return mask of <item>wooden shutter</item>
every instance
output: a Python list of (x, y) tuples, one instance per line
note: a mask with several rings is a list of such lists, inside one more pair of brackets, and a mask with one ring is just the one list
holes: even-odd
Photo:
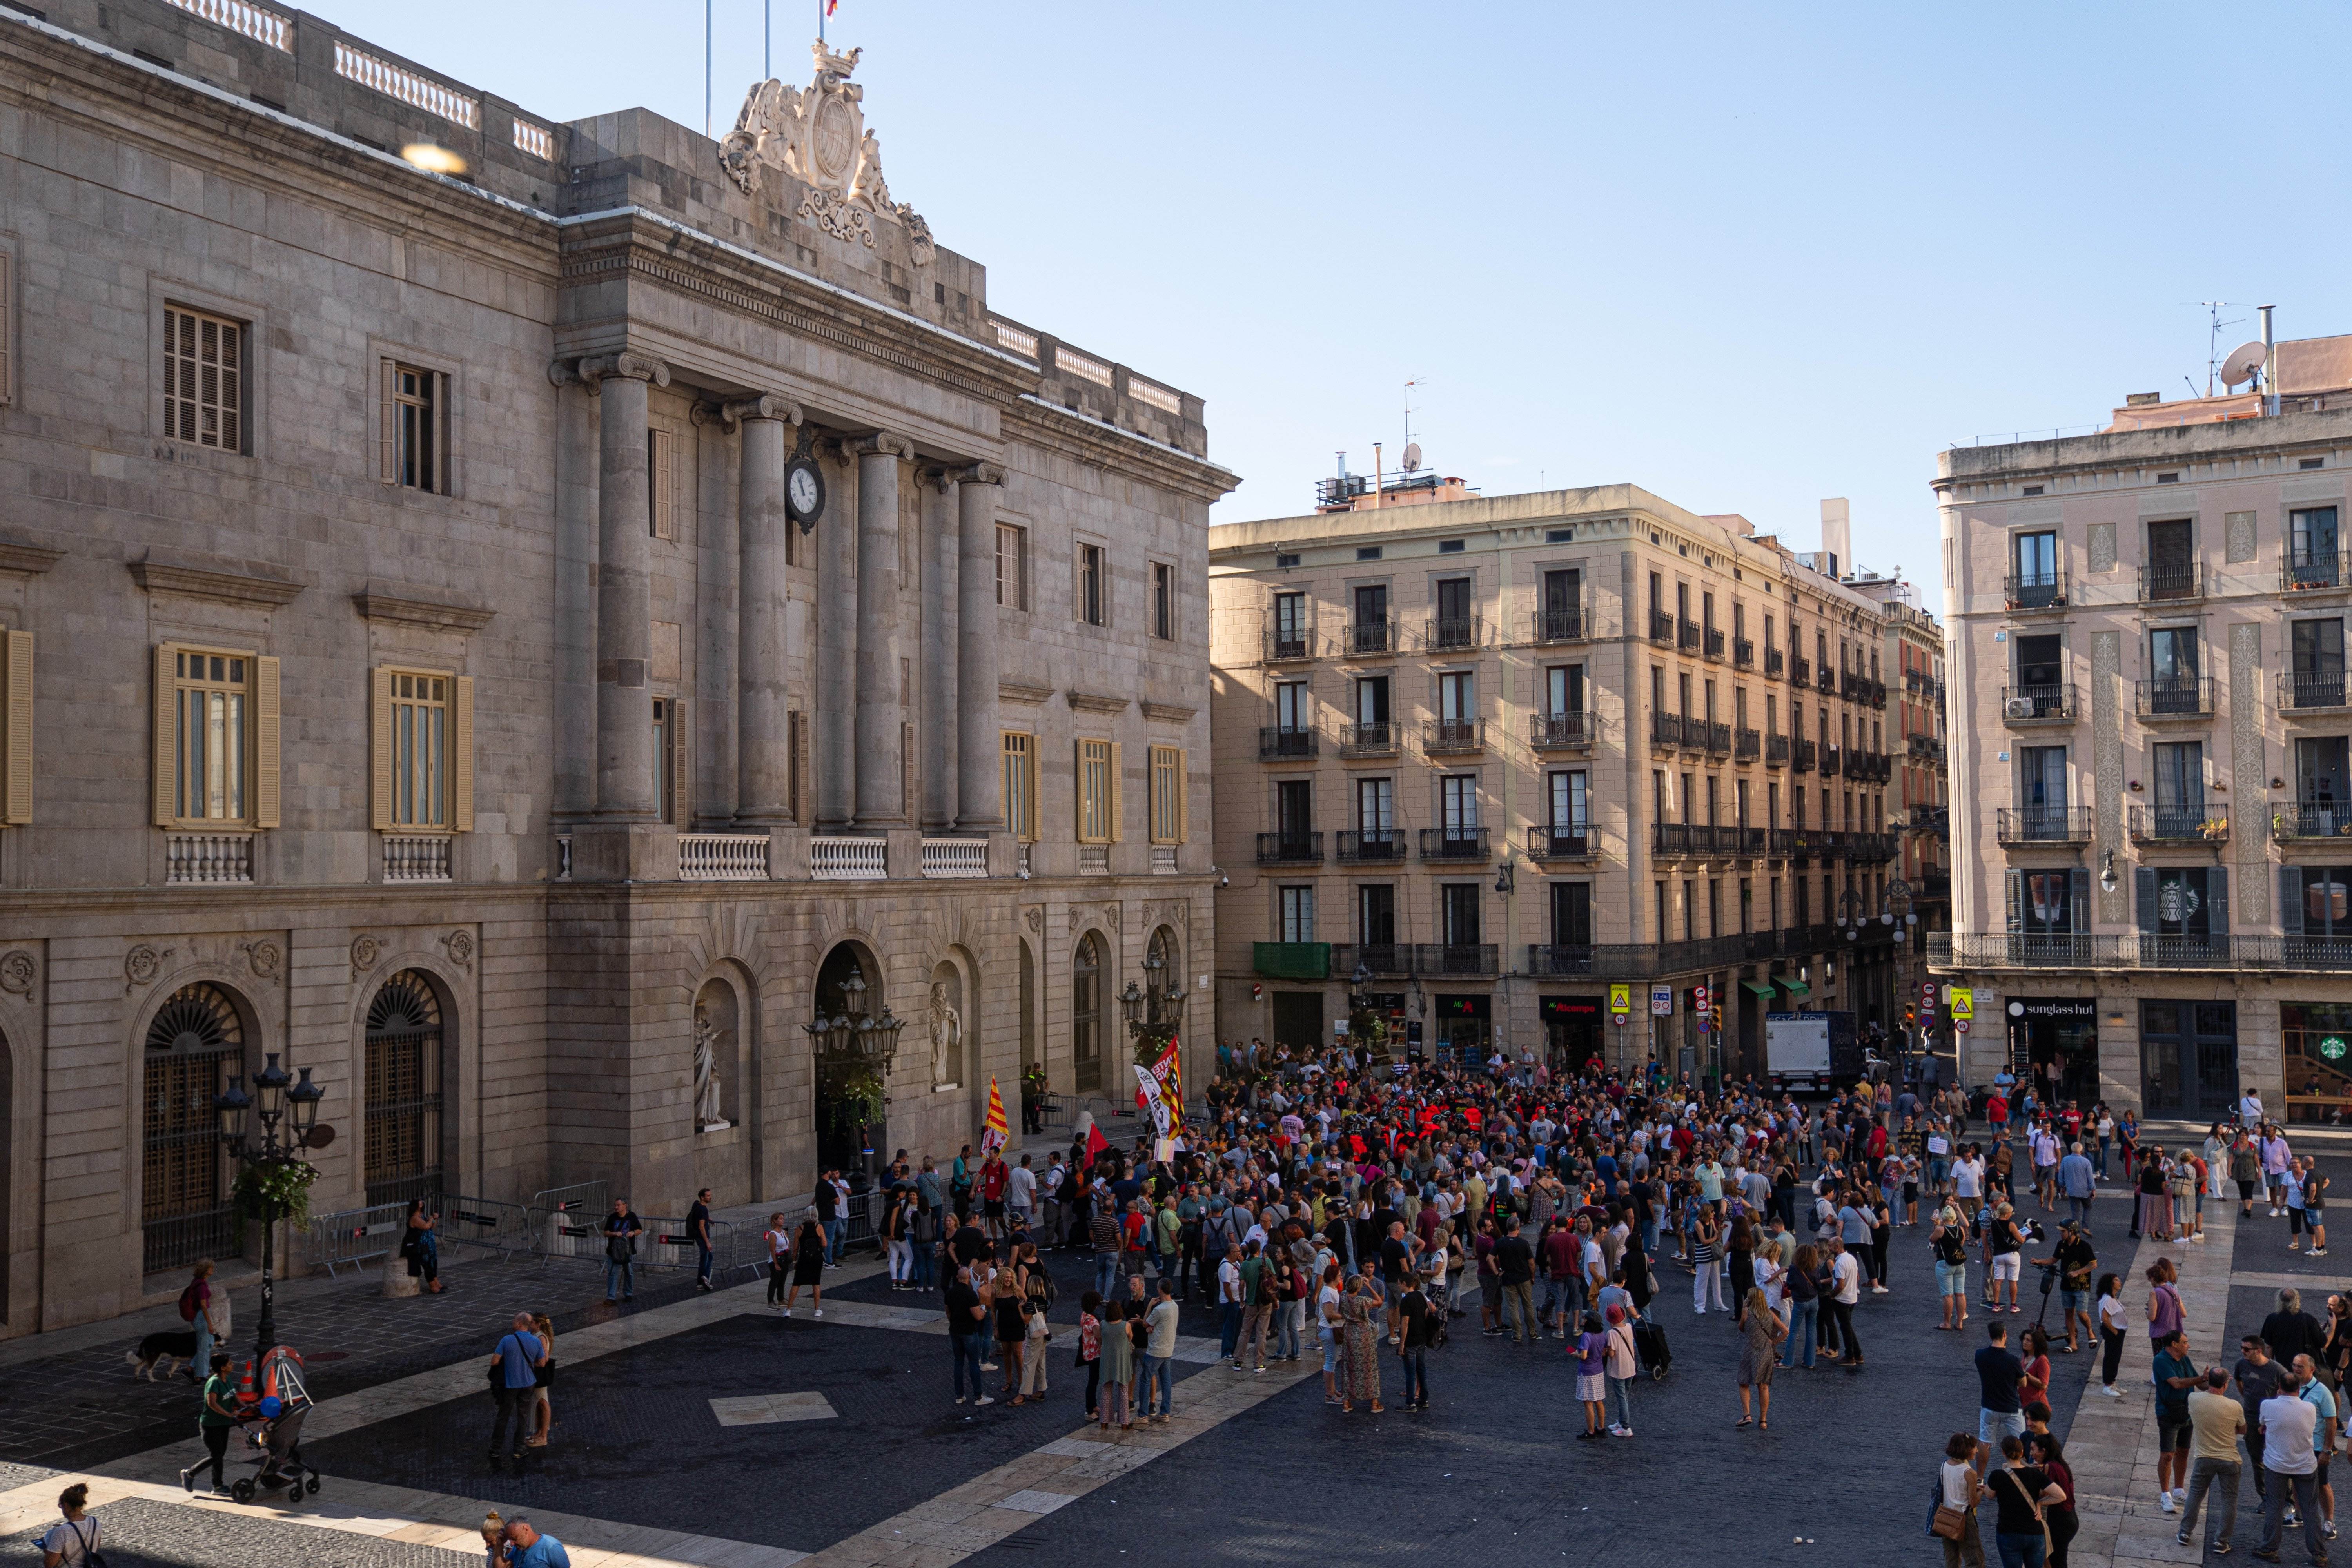
[(474, 679), (468, 677), (456, 677), (453, 681), (450, 729), (451, 759), (452, 830), (469, 833), (474, 827)]
[(1176, 822), (1176, 837), (1178, 844), (1189, 842), (1189, 777), (1186, 751), (1179, 747), (1176, 751), (1175, 784), (1177, 792)]
[(2088, 932), (2091, 928), (2092, 915), (2090, 904), (2091, 875), (2086, 868), (2076, 868), (2068, 872), (2070, 882), (2069, 908), (2072, 931), (2078, 934)]
[(673, 825), (684, 830), (692, 821), (690, 768), (691, 750), (688, 738), (688, 705), (684, 699), (670, 699), (669, 722), (670, 770), (671, 781), (670, 820)]
[(1076, 842), (1083, 844), (1088, 842), (1087, 825), (1088, 790), (1086, 749), (1086, 742), (1082, 739), (1074, 742), (1074, 770), (1075, 834)]
[(2215, 937), (2225, 937), (2230, 933), (2229, 890), (2230, 869), (2226, 867), (2206, 868), (2207, 907), (2209, 933)]
[(2140, 932), (2153, 934), (2158, 931), (2158, 876), (2154, 868), (2141, 867), (2136, 869), (2135, 876), (2137, 923)]
[(2304, 912), (2305, 909), (2301, 879), (2303, 870), (2298, 867), (2283, 867), (2277, 872), (2279, 917), (2283, 934), (2302, 935), (2305, 929)]
[(675, 476), (674, 442), (669, 432), (653, 429), (649, 433), (652, 531), (653, 536), (667, 540), (676, 540), (674, 479)]
[(0, 823), (23, 826), (32, 821), (33, 634), (28, 631), (11, 631), (5, 634), (5, 660), (0, 658)]
[(0, 405), (13, 401), (13, 277), (14, 255), (0, 251)]
[(152, 816), (156, 826), (169, 827), (176, 819), (176, 649), (169, 643), (158, 645), (155, 653), (153, 706), (153, 748), (152, 790)]
[(397, 366), (389, 357), (380, 360), (380, 404), (379, 479), (385, 484), (396, 483), (398, 477), (397, 447), (398, 416), (397, 387)]
[(390, 831), (394, 825), (393, 730), (394, 726), (394, 674), (390, 667), (376, 667), (371, 670), (371, 827), (377, 832)]
[(280, 659), (274, 656), (256, 658), (255, 700), (255, 789), (253, 824), (257, 828), (277, 828), (280, 824)]
[(1122, 749), (1120, 743), (1114, 742), (1109, 746), (1108, 790), (1108, 842), (1117, 843), (1122, 841)]
[(2005, 931), (2011, 933), (2020, 932), (2022, 928), (2022, 916), (2021, 910), (2023, 872), (2011, 869), (2002, 873), (2005, 891)]

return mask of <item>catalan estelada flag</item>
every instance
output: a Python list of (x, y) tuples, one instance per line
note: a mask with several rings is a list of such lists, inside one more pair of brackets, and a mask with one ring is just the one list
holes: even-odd
[(992, 1152), (1009, 1142), (1009, 1128), (1003, 1102), (996, 1079), (992, 1075), (982, 1140), (983, 1149)]
[(1181, 1058), (1178, 1037), (1171, 1035), (1168, 1044), (1152, 1068), (1162, 1087), (1162, 1097), (1172, 1111), (1181, 1116), (1183, 1099), (1181, 1079)]

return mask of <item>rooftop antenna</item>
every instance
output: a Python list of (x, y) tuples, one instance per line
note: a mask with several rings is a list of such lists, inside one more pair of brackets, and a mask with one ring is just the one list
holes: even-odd
[[(2209, 398), (2213, 395), (2216, 375), (2221, 358), (2218, 346), (2220, 331), (2225, 327), (2242, 323), (2242, 318), (2225, 322), (2218, 315), (2221, 308), (2247, 308), (2236, 302), (2219, 300), (2183, 302), (2209, 309), (2209, 344), (2208, 380), (2204, 395)], [(2195, 396), (2195, 383), (2190, 379), (2191, 393)]]
[(1405, 443), (1402, 458), (1402, 471), (1409, 472), (1418, 469), (1421, 465), (1420, 448), (1412, 435), (1412, 409), (1411, 396), (1412, 389), (1418, 383), (1414, 378), (1404, 383), (1404, 423)]

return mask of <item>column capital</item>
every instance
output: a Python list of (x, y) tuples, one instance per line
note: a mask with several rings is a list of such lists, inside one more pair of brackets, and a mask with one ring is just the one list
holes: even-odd
[(983, 462), (972, 464), (954, 472), (953, 476), (959, 483), (994, 486), (1002, 486), (1003, 479), (1003, 468), (1000, 466)]
[(803, 411), (799, 405), (776, 394), (761, 394), (748, 398), (723, 401), (718, 405), (721, 419), (730, 426), (746, 420), (771, 420), (783, 422), (797, 426), (803, 423)]
[(889, 455), (910, 462), (915, 457), (913, 444), (906, 437), (885, 432), (877, 432), (848, 444), (857, 455)]
[(550, 380), (559, 385), (577, 382), (593, 395), (599, 391), (602, 381), (611, 376), (646, 381), (664, 388), (670, 384), (670, 373), (665, 363), (625, 352), (609, 355), (583, 357), (572, 362), (558, 362), (550, 367)]

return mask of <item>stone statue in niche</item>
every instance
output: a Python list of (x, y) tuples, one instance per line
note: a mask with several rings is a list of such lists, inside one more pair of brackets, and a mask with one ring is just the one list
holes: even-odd
[(952, 1088), (960, 1085), (961, 1021), (959, 1011), (949, 1002), (949, 988), (945, 981), (934, 981), (930, 988), (929, 1009), (929, 1029), (933, 1067), (932, 1079), (934, 1088)]
[(707, 1131), (724, 1130), (730, 1125), (722, 1116), (721, 1091), (718, 1072), (717, 1054), (719, 1033), (702, 1006), (696, 1007), (694, 1031), (694, 1063), (697, 1130)]

